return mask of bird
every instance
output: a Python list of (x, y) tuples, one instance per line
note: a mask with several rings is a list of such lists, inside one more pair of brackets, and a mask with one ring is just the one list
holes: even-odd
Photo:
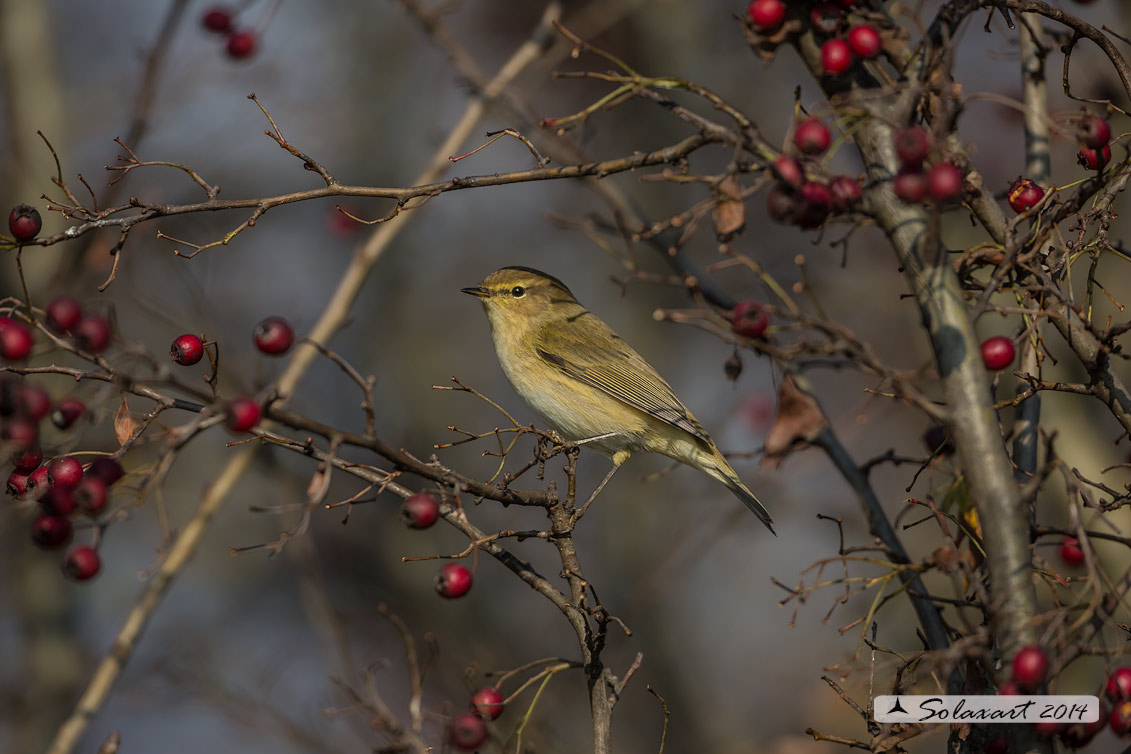
[(655, 369), (603, 321), (578, 302), (567, 286), (554, 276), (529, 267), (511, 265), (492, 272), (480, 284), (460, 290), (480, 299), (489, 321), (497, 357), (511, 385), (535, 413), (566, 440), (598, 450), (611, 458), (613, 467), (588, 500), (592, 501), (617, 471), (636, 452), (656, 452), (703, 472), (728, 487), (776, 536), (771, 515), (751, 490), (744, 484), (709, 435)]

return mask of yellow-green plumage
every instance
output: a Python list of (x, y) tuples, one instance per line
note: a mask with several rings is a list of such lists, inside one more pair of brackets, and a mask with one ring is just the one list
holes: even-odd
[(560, 280), (534, 269), (508, 266), (491, 274), (478, 286), (462, 290), (480, 298), (488, 315), (498, 358), (510, 382), (535, 413), (570, 441), (597, 439), (588, 444), (611, 456), (618, 468), (635, 451), (657, 452), (702, 471), (724, 484), (773, 531), (772, 520), (764, 507), (739, 478), (703, 428), (654, 368), (601, 320), (582, 306)]

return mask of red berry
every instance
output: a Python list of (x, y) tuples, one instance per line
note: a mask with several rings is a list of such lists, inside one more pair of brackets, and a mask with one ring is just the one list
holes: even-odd
[(12, 210), (9, 217), (9, 230), (16, 241), (21, 243), (29, 241), (35, 238), (42, 228), (41, 216), (33, 206), (20, 204)]
[(39, 422), (51, 412), (51, 401), (50, 394), (40, 386), (27, 383), (20, 385), (16, 398), (17, 412), (24, 417), (33, 422)]
[(863, 59), (874, 59), (882, 49), (882, 40), (876, 29), (868, 25), (857, 25), (850, 30), (847, 37), (848, 45), (856, 56)]
[(29, 476), (28, 472), (17, 469), (11, 472), (7, 481), (6, 490), (8, 494), (18, 498), (23, 497), (28, 491), (28, 482)]
[(85, 414), (86, 410), (85, 404), (80, 400), (76, 398), (67, 398), (60, 400), (51, 416), (53, 424), (60, 429), (67, 429), (73, 426), (77, 420)]
[(766, 199), (767, 212), (771, 219), (779, 223), (786, 224), (792, 222), (796, 206), (795, 194), (787, 187), (782, 184), (777, 184), (768, 191)]
[(64, 566), (68, 576), (79, 581), (85, 581), (94, 577), (99, 571), (101, 565), (99, 555), (93, 547), (83, 545), (75, 548), (67, 554)]
[(849, 211), (860, 199), (862, 194), (860, 185), (857, 180), (844, 174), (833, 179), (829, 185), (833, 208), (839, 212)]
[(42, 462), (43, 455), (41, 449), (37, 446), (33, 446), (13, 452), (11, 459), (16, 471), (22, 472), (28, 474), (35, 470)]
[(77, 326), (82, 317), (82, 308), (78, 301), (68, 296), (60, 296), (49, 302), (45, 308), (46, 321), (49, 327), (56, 332), (63, 333), (69, 332)]
[(204, 347), (201, 338), (192, 334), (182, 334), (173, 341), (170, 348), (170, 357), (178, 364), (184, 366), (194, 365), (200, 361), (204, 353)]
[(898, 198), (908, 204), (914, 204), (921, 203), (925, 197), (927, 190), (927, 176), (917, 168), (911, 169), (905, 168), (896, 175), (893, 181), (893, 191)]
[(54, 460), (47, 466), (49, 483), (55, 487), (74, 488), (83, 480), (83, 470), (81, 465), (75, 457), (65, 456)]
[(994, 336), (983, 341), (980, 347), (983, 360), (987, 369), (993, 371), (1004, 369), (1012, 363), (1015, 357), (1015, 349), (1011, 340), (1003, 336)]
[(774, 161), (774, 169), (777, 175), (783, 183), (794, 188), (799, 188), (802, 184), (804, 180), (804, 175), (802, 167), (796, 159), (785, 155), (781, 155)]
[(470, 705), (472, 711), (481, 717), (493, 720), (498, 718), (502, 714), (504, 696), (496, 688), (488, 686), (481, 688), (473, 694)]
[(4, 422), (0, 432), (0, 437), (8, 443), (16, 450), (25, 450), (38, 444), (38, 425), (25, 417), (16, 417)]
[(39, 504), (47, 514), (65, 516), (74, 511), (76, 504), (73, 489), (56, 485), (49, 485), (45, 492), (39, 497)]
[(484, 721), (479, 717), (471, 713), (463, 713), (452, 718), (449, 730), (449, 739), (452, 746), (458, 749), (468, 751), (476, 750), (486, 742), (489, 735)]
[(925, 130), (917, 126), (910, 126), (896, 132), (893, 136), (893, 144), (900, 161), (905, 168), (918, 168), (929, 154), (931, 144), (929, 135)]
[(294, 331), (290, 324), (283, 318), (276, 316), (272, 316), (263, 320), (254, 329), (254, 341), (257, 348), (263, 353), (271, 355), (279, 355), (287, 352), (291, 347), (294, 341)]
[(210, 31), (220, 33), (226, 33), (230, 31), (233, 19), (233, 13), (227, 8), (223, 6), (215, 6), (206, 11), (202, 18), (202, 23), (205, 28)]
[(740, 335), (752, 338), (758, 338), (762, 336), (770, 323), (770, 316), (759, 303), (749, 300), (742, 300), (733, 308), (731, 315), (731, 322), (733, 331)]
[(825, 73), (831, 75), (839, 75), (850, 69), (854, 59), (851, 49), (847, 43), (839, 39), (830, 39), (823, 44), (821, 50), (821, 57), (822, 67)]
[(108, 496), (106, 484), (100, 479), (96, 477), (85, 477), (74, 491), (74, 499), (79, 508), (92, 516), (100, 513), (106, 508)]
[(831, 145), (831, 134), (826, 126), (819, 120), (815, 118), (807, 118), (799, 123), (794, 133), (793, 141), (798, 150), (807, 155), (816, 155), (825, 151)]
[(777, 28), (783, 22), (786, 11), (786, 5), (780, 0), (753, 0), (747, 7), (747, 17), (751, 25), (761, 31), (770, 31)]
[(1066, 565), (1073, 566), (1077, 566), (1085, 562), (1084, 554), (1080, 547), (1077, 539), (1073, 537), (1065, 537), (1059, 549), (1059, 557)]
[(1030, 209), (1040, 202), (1044, 195), (1044, 190), (1034, 182), (1028, 179), (1021, 178), (1012, 184), (1008, 193), (1008, 201), (1012, 209), (1019, 214)]
[(109, 322), (106, 318), (100, 315), (88, 315), (83, 317), (73, 331), (75, 342), (80, 349), (92, 354), (98, 354), (105, 350), (109, 344), (111, 335), (111, 330)]
[(404, 500), (401, 509), (402, 520), (411, 528), (418, 529), (427, 529), (436, 523), (440, 516), (440, 503), (433, 495), (426, 493), (417, 493)]
[(1111, 136), (1111, 130), (1108, 121), (1091, 114), (1087, 114), (1078, 122), (1076, 132), (1077, 138), (1085, 148), (1099, 149), (1108, 144)]
[(8, 317), (0, 317), (0, 358), (9, 361), (22, 361), (30, 355), (34, 341), (34, 337), (29, 327), (22, 322)]
[(1097, 720), (1090, 723), (1076, 723), (1069, 726), (1062, 734), (1065, 744), (1074, 749), (1078, 749), (1087, 745), (1108, 723), (1110, 713), (1105, 704), (1100, 701)]
[(41, 514), (34, 521), (32, 529), (32, 539), (39, 546), (46, 549), (56, 548), (65, 545), (71, 538), (73, 531), (71, 523), (66, 517)]
[(226, 49), (229, 56), (234, 59), (246, 59), (255, 53), (258, 43), (257, 37), (253, 31), (247, 30), (242, 30), (230, 34), (227, 39)]
[(472, 573), (460, 563), (450, 563), (442, 566), (435, 579), (434, 586), (437, 593), (446, 598), (456, 598), (464, 596), (472, 587)]
[(1078, 152), (1078, 161), (1082, 166), (1092, 170), (1102, 171), (1111, 159), (1111, 149), (1109, 144), (1105, 144), (1099, 149), (1084, 147)]
[(1001, 696), (1018, 695), (1022, 695), (1023, 691), (1014, 680), (1009, 680), (1005, 682), (998, 688), (997, 695)]
[(943, 203), (961, 196), (963, 192), (963, 172), (951, 162), (940, 162), (933, 165), (927, 173), (927, 181), (928, 193), (935, 202)]
[(1107, 680), (1105, 687), (1105, 692), (1108, 698), (1114, 702), (1125, 701), (1131, 701), (1131, 667), (1119, 667), (1113, 671)]
[(984, 749), (983, 754), (1008, 754), (1011, 743), (1008, 733), (1002, 733), (987, 744)]
[(795, 212), (794, 220), (801, 228), (813, 228), (821, 226), (827, 218), (832, 206), (832, 195), (829, 187), (817, 182), (810, 181), (803, 184), (800, 191), (800, 199)]
[(103, 456), (95, 459), (86, 471), (85, 476), (98, 478), (107, 486), (113, 485), (117, 481), (124, 475), (123, 469), (118, 461), (109, 457)]
[(1112, 710), (1110, 721), (1110, 727), (1115, 734), (1121, 737), (1125, 736), (1131, 732), (1131, 701), (1125, 701), (1115, 704)]
[(1012, 668), (1012, 678), (1022, 689), (1036, 689), (1044, 683), (1047, 674), (1049, 663), (1048, 657), (1044, 650), (1034, 645), (1029, 645), (1021, 649), (1013, 659)]
[(40, 496), (45, 493), (50, 484), (48, 477), (48, 471), (46, 466), (42, 466), (30, 472), (28, 480), (28, 489)]
[(810, 12), (810, 23), (813, 29), (819, 33), (826, 35), (835, 34), (844, 16), (843, 9), (831, 3), (823, 2), (814, 6)]
[(259, 421), (261, 416), (261, 410), (259, 405), (253, 398), (242, 396), (229, 401), (226, 408), (226, 425), (232, 432), (247, 432), (253, 429)]

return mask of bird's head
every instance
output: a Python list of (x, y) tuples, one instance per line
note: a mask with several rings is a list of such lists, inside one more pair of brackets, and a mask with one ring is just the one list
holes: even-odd
[(523, 267), (506, 267), (489, 274), (480, 285), (462, 289), (463, 292), (480, 298), (493, 326), (506, 325), (530, 327), (542, 324), (559, 316), (569, 316), (580, 306), (568, 288), (557, 278), (534, 269)]

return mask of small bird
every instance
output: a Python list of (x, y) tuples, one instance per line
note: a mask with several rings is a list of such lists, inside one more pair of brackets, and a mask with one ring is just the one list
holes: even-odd
[(611, 457), (614, 467), (591, 495), (590, 502), (635, 451), (656, 452), (695, 468), (723, 483), (775, 534), (769, 512), (739, 478), (710, 437), (655, 369), (604, 322), (580, 304), (561, 280), (529, 267), (505, 267), (488, 275), (481, 284), (461, 291), (480, 298), (489, 320), (498, 358), (511, 384), (534, 412), (569, 441), (590, 445)]

